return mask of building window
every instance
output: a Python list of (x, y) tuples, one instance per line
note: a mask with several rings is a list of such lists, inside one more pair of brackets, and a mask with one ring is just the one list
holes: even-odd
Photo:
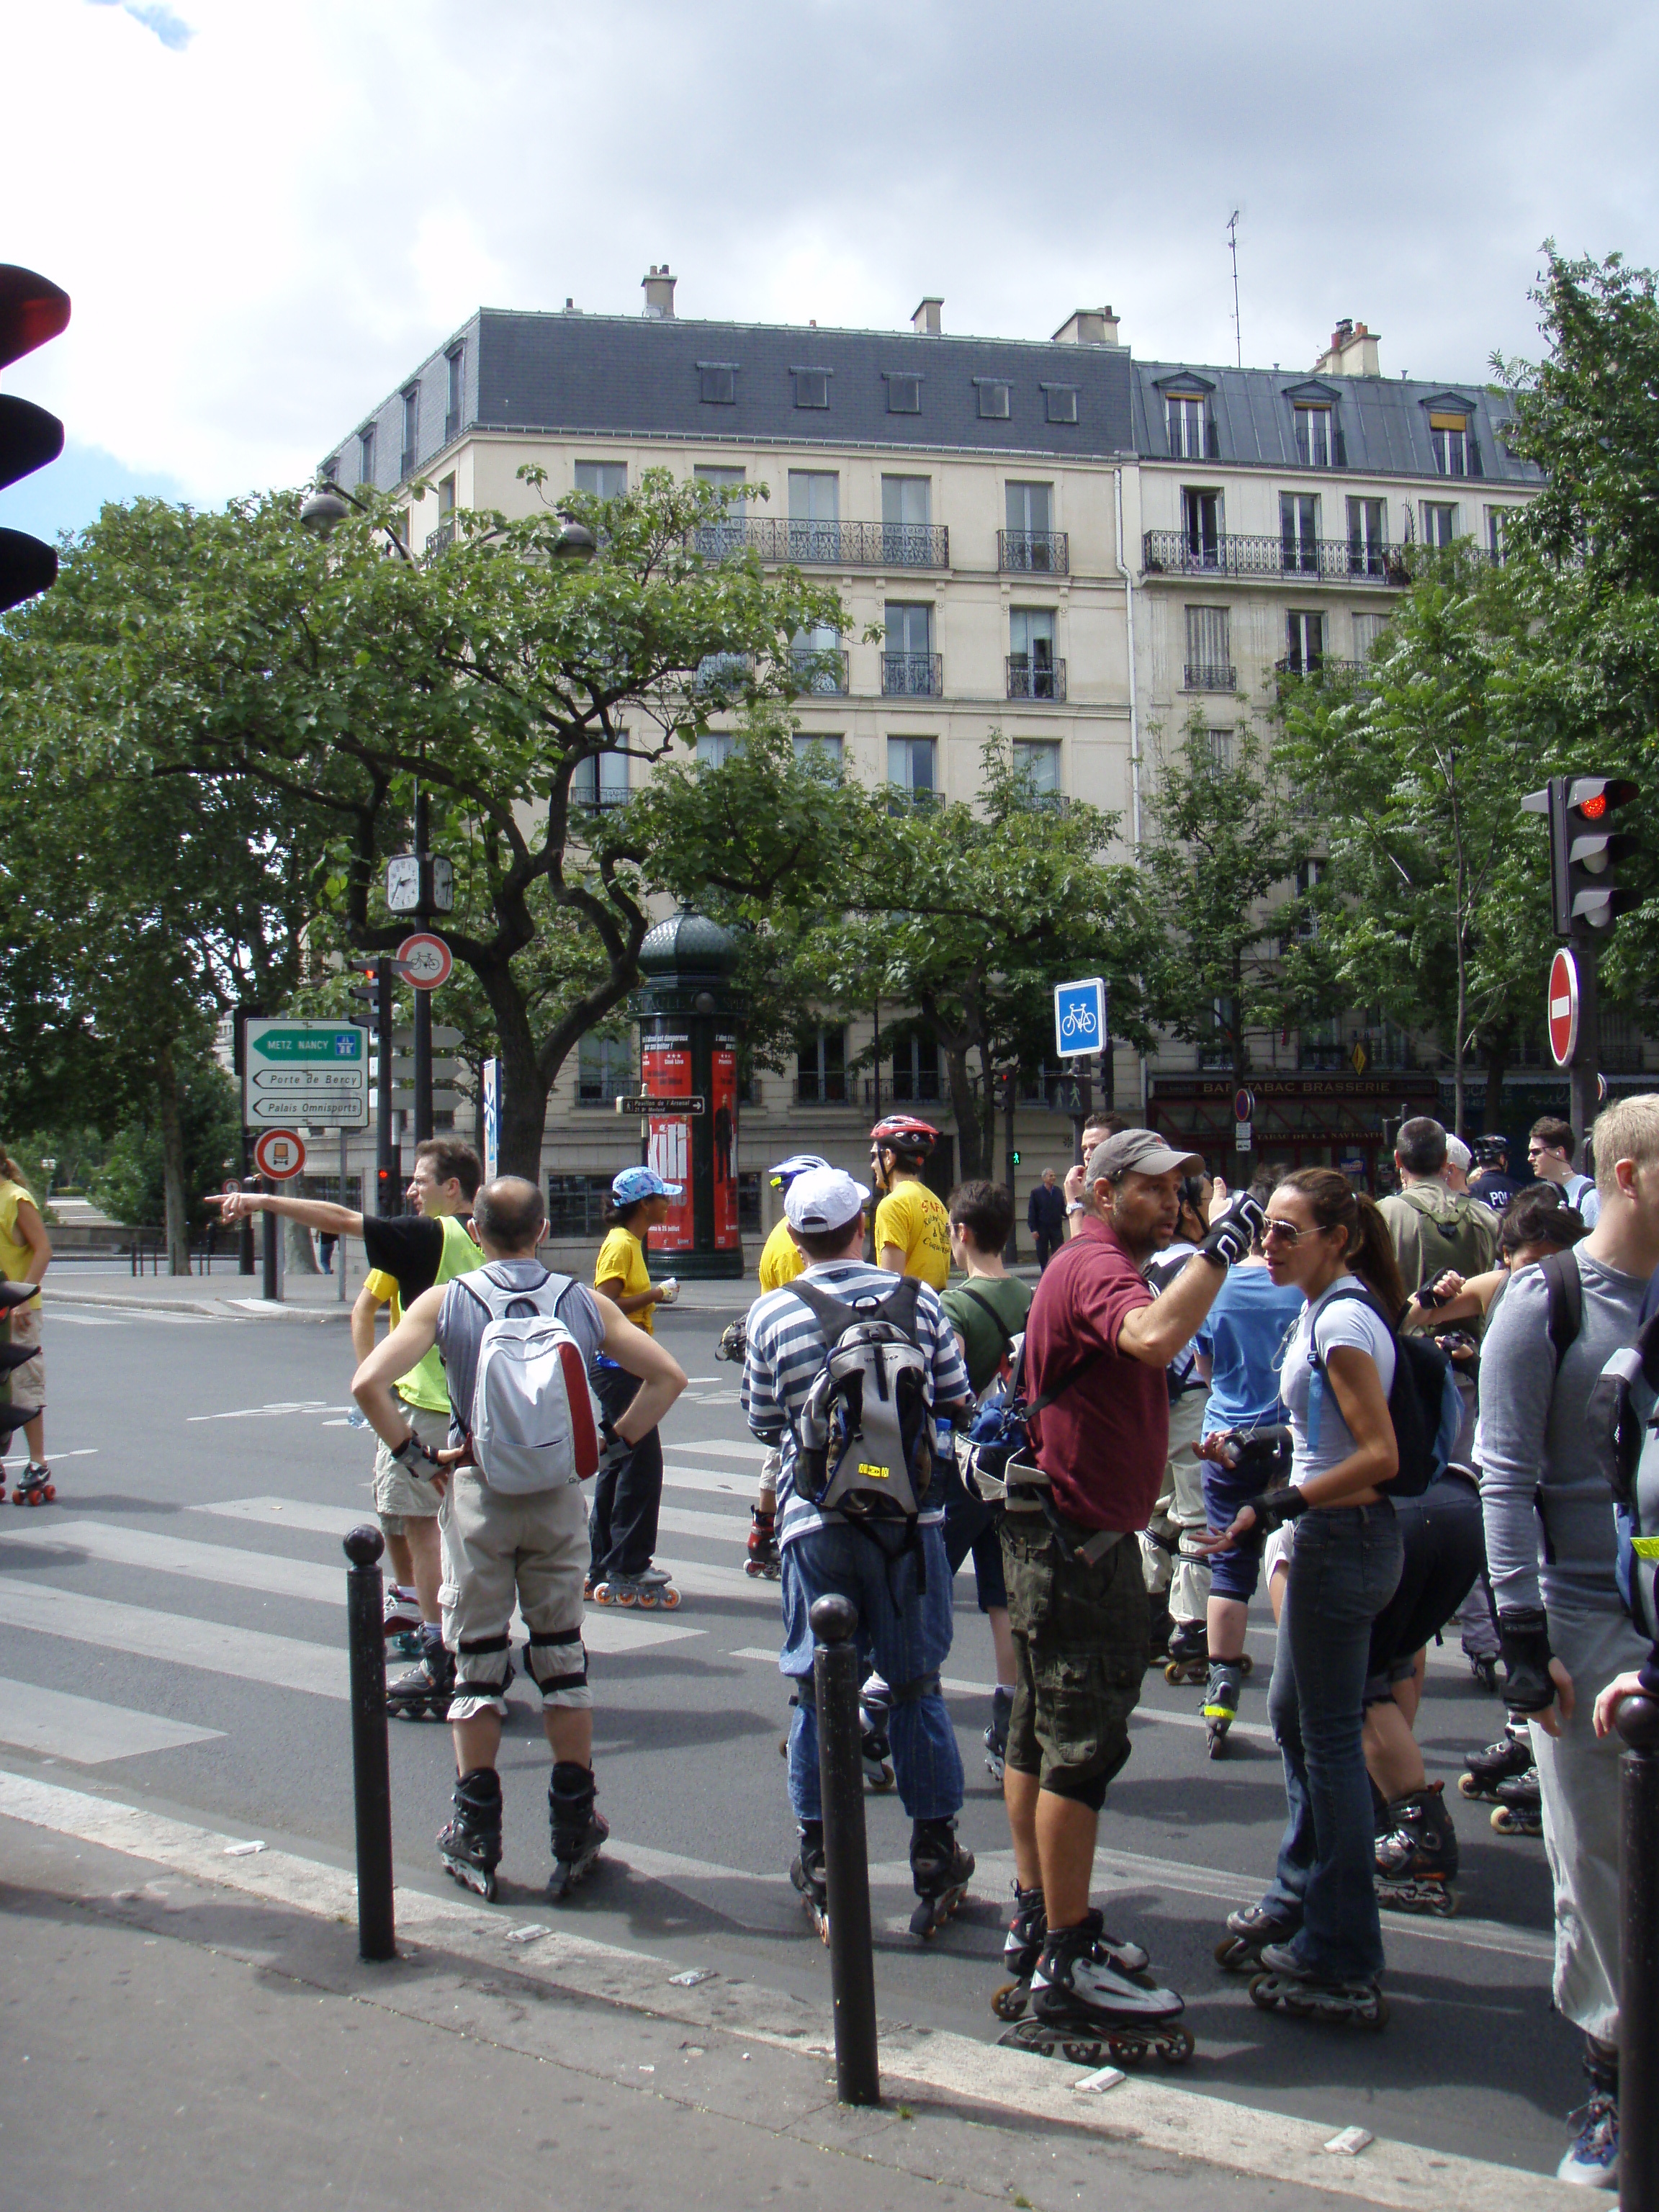
[(1297, 675), (1312, 674), (1322, 667), (1325, 653), (1324, 618), (1322, 612), (1291, 612), (1287, 617), (1287, 649), (1286, 664), (1289, 672)]
[(918, 414), (921, 410), (921, 378), (919, 374), (890, 373), (886, 375), (887, 411), (890, 414)]
[(1076, 424), (1079, 419), (1077, 387), (1060, 385), (1045, 384), (1042, 388), (1045, 393), (1047, 422), (1054, 424)]
[(601, 1233), (602, 1223), (610, 1201), (611, 1180), (610, 1176), (574, 1175), (549, 1175), (547, 1182), (549, 1240), (574, 1242), (589, 1240)]
[(625, 463), (578, 459), (574, 465), (574, 487), (577, 491), (606, 501), (624, 497), (628, 489), (628, 470)]
[(788, 512), (790, 522), (836, 522), (839, 519), (839, 477), (837, 472), (789, 470), (787, 478)]
[(1236, 689), (1236, 672), (1231, 659), (1231, 613), (1225, 606), (1189, 605), (1186, 607), (1186, 659), (1183, 672), (1183, 690), (1231, 692)]
[(1382, 576), (1387, 568), (1386, 505), (1382, 499), (1350, 498), (1346, 501), (1350, 574), (1373, 576)]
[(1355, 659), (1362, 663), (1368, 659), (1382, 642), (1389, 626), (1389, 617), (1385, 615), (1357, 613), (1352, 616), (1352, 629)]
[(1166, 424), (1171, 457), (1191, 459), (1213, 457), (1218, 448), (1206, 397), (1170, 393), (1165, 398)]
[(340, 456), (337, 453), (327, 459), (324, 464), (323, 473), (325, 480), (331, 483), (337, 483), (339, 475)]
[(1488, 507), (1486, 511), (1488, 555), (1493, 564), (1501, 565), (1505, 558), (1504, 538), (1508, 510), (1503, 507)]
[(1279, 501), (1282, 568), (1287, 573), (1319, 574), (1319, 501), (1316, 495), (1281, 493)]
[(1008, 693), (1011, 697), (1050, 699), (1064, 696), (1063, 684), (1058, 683), (1055, 649), (1055, 613), (1053, 609), (1015, 608), (1010, 610), (1010, 651)]
[(1430, 416), (1431, 437), (1437, 472), (1443, 476), (1462, 477), (1469, 475), (1468, 457), (1469, 441), (1467, 416), (1433, 412)]
[(885, 635), (883, 678), (884, 691), (890, 696), (933, 696), (939, 689), (939, 674), (933, 648), (933, 604), (889, 601), (884, 605)]
[(609, 1103), (622, 1096), (636, 1093), (638, 1086), (638, 1064), (632, 1040), (588, 1034), (582, 1036), (578, 1045), (577, 1103), (594, 1106)]
[(1011, 413), (1011, 384), (999, 380), (975, 379), (978, 397), (978, 414), (981, 419), (1007, 420)]
[(1051, 802), (1061, 797), (1061, 746), (1060, 741), (1016, 739), (1013, 744), (1014, 766), (1039, 799)]
[(456, 347), (447, 356), (447, 386), (445, 442), (448, 443), (459, 434), (462, 412), (465, 364), (465, 347)]
[(848, 655), (841, 642), (840, 634), (831, 626), (821, 625), (795, 633), (791, 641), (791, 654), (797, 685), (805, 694), (824, 696), (845, 694), (848, 687)]
[(1051, 484), (1047, 483), (1008, 481), (1006, 487), (1006, 513), (1007, 531), (1030, 537), (1046, 537), (1053, 533), (1053, 501)]
[(1231, 773), (1233, 764), (1234, 733), (1232, 728), (1215, 726), (1206, 728), (1205, 734), (1207, 748), (1208, 765), (1212, 774), (1222, 775)]
[(895, 1036), (892, 1055), (891, 1097), (895, 1104), (936, 1102), (941, 1097), (939, 1045), (936, 1037), (912, 1026)]
[(1327, 404), (1297, 404), (1294, 408), (1294, 434), (1297, 456), (1304, 465), (1328, 469), (1333, 463), (1332, 409)]
[(896, 792), (904, 793), (915, 803), (923, 804), (932, 799), (937, 791), (936, 771), (936, 740), (931, 737), (889, 737), (887, 743), (888, 782)]
[(1425, 542), (1431, 548), (1443, 549), (1451, 547), (1456, 537), (1458, 509), (1455, 504), (1424, 501), (1422, 507), (1422, 520)]
[(741, 467), (697, 465), (694, 471), (695, 482), (708, 484), (729, 495), (721, 521), (702, 528), (696, 534), (696, 550), (706, 558), (719, 559), (743, 550), (745, 544), (744, 470)]
[(706, 731), (699, 733), (696, 741), (696, 756), (699, 764), (716, 769), (723, 767), (742, 746), (742, 732)]
[(1235, 1020), (1233, 1001), (1230, 997), (1218, 996), (1212, 1000), (1207, 1035), (1199, 1044), (1199, 1063), (1200, 1070), (1231, 1069), (1235, 1057)]
[(793, 370), (794, 384), (794, 404), (799, 409), (828, 409), (830, 403), (829, 389), (830, 372), (823, 368), (802, 368)]
[(375, 428), (372, 425), (360, 432), (360, 484), (373, 487), (375, 481)]
[(827, 775), (838, 776), (842, 766), (843, 740), (841, 735), (796, 732), (793, 739), (796, 759), (799, 764)]
[(1224, 495), (1220, 491), (1184, 486), (1182, 492), (1182, 523), (1188, 566), (1211, 568), (1222, 566), (1222, 545), (1225, 532)]
[(419, 416), (419, 386), (416, 385), (407, 388), (402, 395), (403, 405), (402, 450), (400, 459), (400, 477), (406, 479), (414, 474), (416, 463)]
[[(1316, 857), (1304, 860), (1297, 863), (1294, 877), (1295, 894), (1297, 899), (1305, 901), (1324, 878), (1328, 866), (1326, 859)], [(1317, 911), (1308, 908), (1298, 916), (1296, 925), (1296, 935), (1300, 941), (1310, 942), (1317, 938)]]
[(824, 1026), (805, 1032), (800, 1038), (798, 1048), (797, 1101), (805, 1104), (845, 1103), (847, 1098), (846, 1032), (842, 1026)]
[(714, 362), (699, 362), (700, 399), (703, 404), (734, 405), (737, 364)]
[(607, 750), (591, 757), (578, 763), (573, 775), (570, 788), (573, 803), (585, 809), (604, 812), (626, 805), (629, 795), (629, 759), (626, 751)]
[(738, 1176), (738, 1227), (740, 1236), (758, 1237), (762, 1232), (762, 1171), (740, 1170)]

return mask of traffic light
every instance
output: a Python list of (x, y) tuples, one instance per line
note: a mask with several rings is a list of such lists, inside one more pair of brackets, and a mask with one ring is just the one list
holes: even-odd
[(1638, 849), (1638, 836), (1610, 828), (1613, 813), (1639, 796), (1639, 786), (1629, 780), (1591, 776), (1553, 777), (1542, 790), (1527, 795), (1522, 801), (1524, 810), (1547, 815), (1550, 829), (1552, 915), (1554, 934), (1564, 939), (1574, 936), (1578, 925), (1598, 930), (1607, 928), (1618, 915), (1640, 903), (1640, 894), (1616, 884), (1613, 866)]
[(1012, 1149), (1008, 1155), (1011, 1165), (1016, 1169), (1019, 1166), (1021, 1160), (1021, 1154), (1019, 1149)]
[[(61, 333), (70, 319), (70, 296), (45, 277), (15, 265), (0, 264), (0, 369)], [(0, 489), (55, 460), (63, 449), (63, 423), (44, 410), (15, 397), (0, 397)], [(0, 528), (0, 612), (48, 588), (56, 580), (58, 557), (54, 548), (23, 532)]]

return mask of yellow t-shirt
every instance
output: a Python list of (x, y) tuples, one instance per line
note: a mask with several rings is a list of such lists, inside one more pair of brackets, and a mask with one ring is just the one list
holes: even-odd
[(880, 1200), (875, 1217), (874, 1242), (877, 1261), (887, 1245), (896, 1245), (903, 1254), (902, 1273), (916, 1277), (937, 1291), (943, 1291), (948, 1282), (951, 1264), (948, 1211), (937, 1196), (918, 1180), (905, 1180)]
[(787, 1222), (780, 1220), (769, 1235), (759, 1262), (758, 1275), (760, 1288), (764, 1293), (787, 1285), (810, 1264), (790, 1234)]
[[(651, 1279), (640, 1238), (620, 1224), (607, 1233), (596, 1261), (594, 1278), (595, 1287), (608, 1280), (621, 1279), (624, 1296), (636, 1295), (651, 1288)], [(627, 1319), (647, 1332), (654, 1334), (653, 1305), (646, 1305), (626, 1315)]]
[[(0, 1275), (8, 1280), (21, 1280), (27, 1275), (35, 1256), (27, 1243), (20, 1236), (16, 1224), (20, 1205), (35, 1206), (33, 1195), (23, 1185), (0, 1175)], [(40, 1306), (38, 1295), (18, 1311)]]

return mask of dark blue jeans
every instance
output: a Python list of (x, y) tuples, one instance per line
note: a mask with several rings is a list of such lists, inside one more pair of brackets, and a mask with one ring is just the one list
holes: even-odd
[[(917, 1591), (917, 1557), (908, 1551), (891, 1559), (874, 1537), (843, 1525), (823, 1525), (785, 1543), (781, 1554), (784, 1643), (779, 1668), (811, 1693), (814, 1644), (809, 1609), (818, 1596), (831, 1593), (847, 1596), (859, 1610), (859, 1650), (873, 1652), (875, 1668), (894, 1690), (938, 1672), (948, 1656), (951, 1643), (953, 1594), (942, 1528), (935, 1523), (918, 1532), (926, 1563), (926, 1591)], [(896, 1698), (888, 1721), (892, 1759), (900, 1797), (912, 1820), (954, 1817), (963, 1802), (963, 1776), (958, 1747), (940, 1690), (936, 1686), (926, 1696)], [(804, 1701), (796, 1706), (789, 1739), (789, 1788), (797, 1821), (822, 1818), (816, 1711)]]
[[(640, 1439), (623, 1462), (598, 1476), (589, 1516), (591, 1578), (640, 1577), (651, 1565), (657, 1541), (664, 1469), (659, 1430), (653, 1429)], [(606, 1418), (613, 1421), (627, 1410), (640, 1386), (638, 1377), (616, 1365), (594, 1365), (590, 1377)]]
[(1393, 1508), (1386, 1499), (1374, 1505), (1308, 1510), (1295, 1522), (1295, 1541), (1268, 1698), (1269, 1714), (1284, 1764), (1289, 1812), (1274, 1879), (1263, 1899), (1264, 1908), (1301, 1924), (1289, 1948), (1310, 1976), (1327, 1981), (1370, 1979), (1382, 1971), (1383, 1956), (1374, 1882), (1374, 1821), (1362, 1745), (1363, 1705), (1373, 1622), (1394, 1593), (1401, 1571), (1402, 1545)]

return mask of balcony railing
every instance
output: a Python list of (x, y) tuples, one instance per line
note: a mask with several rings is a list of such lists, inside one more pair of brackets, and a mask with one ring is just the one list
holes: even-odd
[(849, 657), (846, 649), (799, 647), (791, 648), (791, 659), (800, 693), (817, 696), (845, 695), (849, 690)]
[(763, 562), (836, 567), (945, 568), (950, 565), (948, 527), (780, 519), (726, 521), (694, 532), (694, 548), (707, 559), (723, 559), (748, 551), (757, 552)]
[(1401, 548), (1353, 544), (1346, 539), (1304, 538), (1224, 533), (1198, 537), (1180, 530), (1146, 532), (1143, 543), (1143, 562), (1147, 573), (1305, 583), (1323, 581), (1401, 586), (1411, 580)]
[(1027, 654), (1012, 654), (1006, 658), (1006, 697), (1015, 699), (1064, 702), (1066, 697), (1066, 662), (1060, 659), (1047, 664), (1033, 664)]
[(999, 569), (1004, 573), (1066, 574), (1069, 567), (1068, 533), (1006, 531), (998, 532)]
[(428, 560), (434, 559), (448, 550), (455, 542), (456, 526), (453, 520), (439, 523), (426, 539), (424, 549), (424, 557)]
[(884, 696), (939, 696), (943, 695), (942, 656), (938, 653), (897, 652), (882, 653), (882, 690)]
[(1305, 660), (1294, 657), (1286, 657), (1275, 662), (1275, 675), (1281, 677), (1289, 676), (1306, 680), (1346, 681), (1358, 678), (1365, 672), (1369, 664), (1362, 660), (1324, 655), (1309, 655)]
[(813, 1076), (798, 1075), (794, 1085), (794, 1103), (805, 1106), (843, 1106), (866, 1112), (898, 1104), (925, 1105), (936, 1109), (949, 1104), (942, 1073), (902, 1072), (896, 1079), (892, 1075), (844, 1074), (836, 1070)]
[(1183, 665), (1183, 689), (1189, 691), (1234, 692), (1237, 689), (1237, 670), (1231, 664), (1190, 663)]

